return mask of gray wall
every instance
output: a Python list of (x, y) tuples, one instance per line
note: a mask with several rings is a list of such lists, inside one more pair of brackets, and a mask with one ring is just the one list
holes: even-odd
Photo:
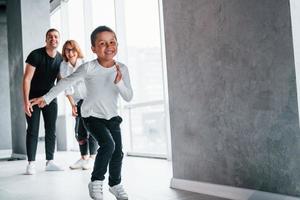
[(21, 1), (22, 11), (21, 13), (22, 15), (22, 33), (23, 41), (24, 45), (23, 46), (24, 62), (29, 53), (33, 50), (40, 47), (45, 46), (46, 32), (50, 27), (50, 5), (49, 0), (38, 0), (40, 1), (32, 0)]
[(25, 115), (23, 111), (23, 102), (21, 86), (23, 74), (24, 62), (29, 52), (36, 48), (44, 46), (45, 42), (45, 32), (49, 29), (50, 21), (49, 11), (50, 9), (49, 0), (44, 0), (40, 1), (30, 0), (23, 1), (19, 0), (9, 0), (7, 3), (7, 26), (8, 38), (7, 36), (8, 44), (9, 70), (10, 89), (11, 111), (10, 109), (11, 117), (12, 144), (13, 154), (18, 155), (26, 155), (25, 141), (26, 131)]
[(7, 2), (7, 28), (8, 38), (7, 36), (8, 44), (9, 70), (9, 76), (11, 108), (10, 112), (11, 114), (11, 121), (12, 141), (12, 145), (13, 153), (16, 154), (21, 155), (26, 153), (25, 144), (25, 116), (23, 110), (23, 100), (21, 90), (23, 71), (23, 60), (22, 45), (21, 8), (20, 1), (16, 0), (11, 0)]
[(259, 190), (290, 195), (300, 195), (300, 140), (294, 63), (289, 1), (282, 0), (164, 0), (163, 4), (166, 45), (171, 127), (172, 139), (172, 149), (174, 178), (191, 180)]
[(0, 77), (0, 92), (1, 90), (0, 100), (1, 104), (0, 105), (0, 114), (1, 112), (0, 119), (0, 139), (1, 137), (0, 144), (0, 150), (12, 149), (11, 148), (11, 128), (10, 123), (11, 125), (10, 108), (10, 97), (9, 76), (8, 55), (7, 32), (6, 9), (5, 5), (1, 5), (0, 8), (0, 39), (1, 43), (0, 48), (0, 72), (1, 70)]
[[(40, 1), (32, 0), (21, 1), (21, 6), (22, 10), (21, 14), (22, 18), (22, 27), (23, 49), (23, 59), (24, 64), (27, 57), (32, 50), (45, 46), (46, 33), (50, 26), (50, 4), (48, 0), (38, 0)], [(40, 121), (39, 137), (44, 137), (45, 135), (44, 126), (44, 122), (41, 114)]]

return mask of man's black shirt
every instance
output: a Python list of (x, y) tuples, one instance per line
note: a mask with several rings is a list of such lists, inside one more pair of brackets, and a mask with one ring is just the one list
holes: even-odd
[(26, 60), (26, 62), (36, 68), (33, 77), (31, 81), (30, 93), (29, 94), (29, 99), (42, 96), (48, 92), (54, 85), (56, 79), (58, 75), (60, 67), (60, 63), (61, 63), (63, 59), (60, 53), (58, 52), (57, 52), (55, 57), (53, 58), (48, 55), (45, 47), (43, 47), (32, 51), (28, 56)]

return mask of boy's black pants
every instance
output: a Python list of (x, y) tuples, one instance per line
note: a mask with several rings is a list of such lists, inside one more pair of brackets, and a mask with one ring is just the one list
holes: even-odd
[(107, 171), (107, 166), (109, 169), (109, 185), (112, 186), (119, 184), (121, 181), (121, 172), (123, 155), (122, 148), (121, 134), (120, 125), (122, 121), (122, 117), (116, 116), (109, 120), (93, 117), (83, 118), (86, 126), (88, 130), (97, 141), (100, 147), (99, 147), (97, 155), (95, 161), (94, 168), (92, 174), (91, 181), (98, 180), (105, 180), (105, 174)]

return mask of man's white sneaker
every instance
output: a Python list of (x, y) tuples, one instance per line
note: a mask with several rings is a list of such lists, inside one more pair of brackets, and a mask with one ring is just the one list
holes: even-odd
[(93, 168), (94, 164), (94, 161), (96, 161), (92, 158), (90, 158), (87, 160), (86, 161), (83, 165), (82, 168), (83, 170), (87, 170)]
[(121, 184), (116, 185), (111, 187), (109, 187), (109, 191), (118, 199), (116, 200), (128, 200), (128, 196), (123, 187)]
[(70, 169), (74, 169), (72, 170), (77, 169), (82, 169), (84, 165), (88, 162), (88, 160), (80, 159), (78, 160), (74, 163), (74, 164), (70, 166)]
[(26, 168), (26, 170), (25, 174), (28, 175), (32, 175), (36, 173), (35, 165), (33, 163), (29, 163)]
[(88, 185), (89, 193), (90, 197), (94, 200), (103, 200), (103, 181), (95, 180), (97, 181), (90, 182)]
[(64, 169), (58, 165), (52, 160), (51, 160), (47, 162), (45, 169), (47, 171), (63, 171)]

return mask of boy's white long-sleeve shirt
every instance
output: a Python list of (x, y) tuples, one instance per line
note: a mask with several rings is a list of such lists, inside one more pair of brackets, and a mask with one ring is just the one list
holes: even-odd
[[(71, 86), (64, 90), (66, 96), (67, 95), (71, 95), (76, 103), (80, 100), (85, 98), (86, 96), (86, 89), (85, 84), (83, 79), (82, 79), (78, 81)], [(78, 68), (80, 66), (85, 62), (82, 59), (78, 58), (74, 67), (68, 62), (64, 61), (61, 62), (60, 67), (60, 74), (62, 78), (64, 78), (75, 72)]]
[(128, 69), (124, 64), (118, 62), (122, 74), (122, 78), (116, 85), (114, 82), (117, 73), (115, 65), (109, 68), (102, 67), (96, 59), (89, 62), (85, 63), (81, 66), (73, 73), (69, 76), (60, 80), (47, 94), (43, 96), (44, 100), (48, 104), (61, 92), (79, 80), (83, 78), (85, 83), (86, 89), (86, 96), (81, 107), (81, 113), (82, 117), (87, 117), (91, 116), (108, 120), (118, 115), (117, 110), (117, 106), (119, 93), (125, 101), (129, 101), (132, 99), (133, 95)]

